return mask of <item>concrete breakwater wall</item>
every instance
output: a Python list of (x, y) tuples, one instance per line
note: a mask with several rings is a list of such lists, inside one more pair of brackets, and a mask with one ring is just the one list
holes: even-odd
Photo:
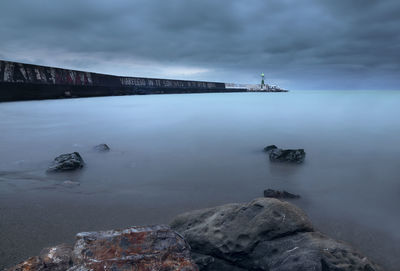
[(10, 101), (27, 100), (48, 99), (72, 97), (85, 97), (148, 94), (183, 93), (233, 92), (243, 92), (247, 89), (227, 88), (225, 83), (196, 81), (127, 77), (117, 76), (65, 69), (19, 63), (0, 60), (0, 101)]

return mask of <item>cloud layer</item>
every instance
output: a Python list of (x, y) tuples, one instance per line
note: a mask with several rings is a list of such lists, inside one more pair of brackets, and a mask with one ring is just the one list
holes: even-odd
[(60, 1), (46, 0), (5, 0), (0, 3), (0, 58), (3, 59), (123, 75), (208, 80), (244, 83), (257, 83), (261, 72), (266, 73), (267, 81), (291, 89), (399, 89), (400, 77), (400, 2), (396, 0), (379, 1), (373, 0), (339, 0), (331, 1), (309, 0), (218, 0), (137, 0), (133, 1), (77, 0)]

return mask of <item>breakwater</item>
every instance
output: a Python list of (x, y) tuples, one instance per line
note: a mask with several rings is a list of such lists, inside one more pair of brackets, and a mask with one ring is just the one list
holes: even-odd
[(125, 77), (58, 68), (13, 62), (0, 60), (0, 101), (36, 100), (43, 99), (51, 99), (73, 97), (85, 97), (108, 96), (146, 94), (193, 93), (228, 92), (246, 92), (247, 88), (229, 88), (225, 83), (213, 82), (161, 79), (153, 78)]

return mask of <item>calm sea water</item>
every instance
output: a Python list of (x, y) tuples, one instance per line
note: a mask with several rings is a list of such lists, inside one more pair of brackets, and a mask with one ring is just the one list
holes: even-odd
[[(317, 228), (333, 237), (347, 241), (374, 260), (391, 270), (398, 270), (400, 263), (400, 92), (391, 91), (312, 91), (286, 93), (203, 94), (134, 96), (0, 103), (0, 269), (39, 253), (41, 248), (65, 242), (72, 243), (76, 232), (109, 229), (144, 224), (167, 223), (177, 214), (185, 211), (232, 202), (245, 202), (261, 196), (266, 188), (281, 189), (300, 194), (303, 198), (292, 202), (305, 210)], [(270, 143), (285, 148), (305, 148), (307, 155), (305, 163), (301, 165), (271, 164), (261, 149)], [(85, 169), (75, 173), (46, 175), (45, 171), (49, 163), (60, 154), (79, 150), (87, 165)], [(92, 146), (106, 142), (113, 150), (108, 153), (92, 152)], [(79, 186), (62, 184), (67, 180), (79, 182)]]

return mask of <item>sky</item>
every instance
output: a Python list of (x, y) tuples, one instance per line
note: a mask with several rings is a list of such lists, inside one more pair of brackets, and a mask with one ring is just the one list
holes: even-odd
[(292, 90), (398, 90), (400, 81), (400, 0), (204, 0), (34, 0), (0, 0), (0, 59), (14, 61), (118, 75), (242, 83), (259, 83), (261, 73), (265, 72), (266, 82)]

